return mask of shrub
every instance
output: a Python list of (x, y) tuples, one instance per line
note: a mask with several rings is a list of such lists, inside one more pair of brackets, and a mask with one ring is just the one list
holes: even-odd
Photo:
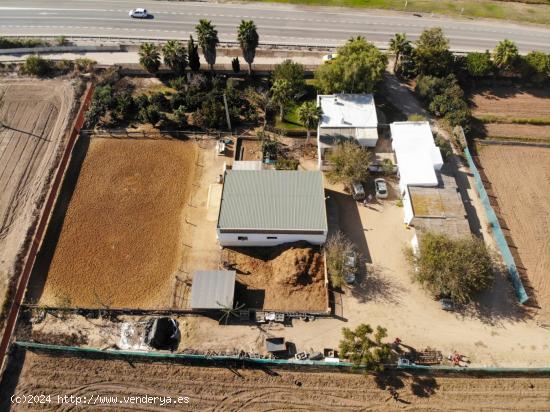
[(69, 44), (69, 42), (66, 36), (62, 35), (57, 37), (56, 37), (55, 41), (58, 46), (64, 46)]
[(174, 89), (178, 91), (180, 91), (185, 90), (186, 84), (187, 86), (187, 81), (186, 77), (182, 76), (180, 76), (169, 80), (169, 86)]
[(94, 91), (93, 97), (93, 101), (99, 106), (105, 109), (109, 109), (113, 107), (114, 101), (113, 90), (111, 85), (107, 84), (102, 86), (97, 86)]
[(135, 105), (134, 100), (131, 94), (132, 93), (124, 92), (117, 95), (116, 99), (114, 112), (117, 118), (122, 119), (129, 119), (133, 117), (135, 110)]
[(151, 104), (145, 107), (144, 107), (139, 110), (139, 117), (142, 122), (152, 124), (153, 126), (157, 124), (161, 119), (161, 115), (160, 110), (157, 106)]
[(418, 114), (412, 114), (408, 116), (407, 120), (413, 122), (426, 121), (427, 119), (424, 115)]
[(29, 48), (38, 47), (49, 46), (48, 42), (41, 39), (34, 39), (30, 38), (28, 39), (14, 38), (0, 37), (0, 49), (21, 48)]
[(168, 109), (169, 106), (168, 101), (164, 93), (160, 92), (153, 92), (149, 97), (149, 102), (153, 105), (157, 106), (160, 110), (164, 111)]
[(441, 136), (442, 135), (437, 135), (435, 139), (435, 144), (440, 148), (442, 156), (445, 161), (453, 154), (452, 147), (449, 141)]
[(235, 57), (234, 59), (233, 57), (231, 64), (232, 62), (232, 69), (234, 73), (238, 74), (240, 71), (240, 62), (238, 58), (239, 57)]
[(341, 356), (351, 361), (355, 367), (364, 367), (367, 371), (376, 372), (383, 372), (385, 363), (388, 363), (391, 357), (391, 349), (389, 344), (381, 342), (387, 335), (387, 330), (379, 326), (374, 330), (367, 324), (361, 324), (353, 330), (346, 328), (342, 328), (342, 340), (340, 341), (339, 348)]
[(296, 159), (292, 159), (278, 158), (276, 161), (275, 165), (275, 169), (280, 170), (297, 170), (299, 165), (299, 161)]
[(486, 53), (478, 53), (476, 52), (468, 54), (466, 64), (468, 72), (471, 76), (475, 77), (479, 77), (488, 76), (493, 70), (493, 65), (489, 51), (484, 52)]
[(185, 111), (185, 107), (183, 106), (179, 106), (174, 112), (174, 118), (179, 128), (183, 128), (187, 126), (187, 115)]
[(523, 77), (529, 80), (537, 83), (541, 83), (547, 80), (550, 76), (550, 56), (538, 51), (532, 51), (524, 57), (520, 57), (521, 60), (520, 65), (521, 72)]
[(95, 67), (96, 63), (97, 62), (93, 60), (88, 58), (79, 58), (74, 61), (75, 69), (77, 71), (83, 73), (89, 73), (93, 71)]
[(64, 59), (59, 61), (55, 62), (54, 67), (57, 72), (61, 74), (65, 74), (71, 71), (73, 71), (74, 67), (74, 63), (72, 60)]
[(50, 74), (52, 70), (53, 66), (52, 61), (44, 59), (37, 55), (31, 55), (26, 58), (24, 62), (21, 66), (21, 72), (26, 75), (32, 75), (42, 77)]
[(226, 124), (226, 117), (224, 105), (219, 99), (212, 95), (210, 95), (207, 100), (203, 101), (199, 109), (194, 114), (195, 123), (200, 126), (207, 128), (223, 128)]
[(420, 283), (436, 297), (447, 296), (457, 303), (468, 303), (474, 293), (485, 289), (492, 283), (495, 260), (484, 244), (483, 240), (470, 236), (459, 239), (453, 239), (443, 235), (426, 233), (419, 238), (419, 249), (415, 254), (412, 249), (407, 249), (406, 254), (408, 259), (412, 266), (413, 279)]
[(304, 66), (289, 59), (287, 59), (275, 67), (272, 77), (273, 79), (273, 83), (279, 80), (288, 82), (293, 94), (293, 98), (296, 99), (300, 98), (304, 94), (305, 88), (305, 73)]
[(335, 183), (340, 182), (348, 186), (355, 181), (365, 181), (368, 176), (368, 168), (371, 158), (371, 154), (368, 150), (352, 141), (345, 141), (339, 145), (328, 154), (328, 159), (332, 167), (327, 173), (327, 177), (330, 182)]
[(413, 56), (417, 69), (418, 73), (428, 75), (440, 76), (445, 76), (452, 72), (454, 61), (453, 56), (449, 49), (449, 44), (448, 40), (444, 35), (441, 27), (432, 27), (434, 28), (425, 29), (416, 43), (416, 48), (414, 49)]
[(356, 252), (352, 242), (340, 231), (338, 231), (330, 237), (326, 243), (325, 248), (327, 271), (329, 277), (332, 285), (335, 288), (339, 288), (345, 284), (344, 276), (346, 256)]

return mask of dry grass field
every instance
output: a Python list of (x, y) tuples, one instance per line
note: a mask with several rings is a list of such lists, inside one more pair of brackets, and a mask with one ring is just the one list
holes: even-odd
[[(19, 352), (19, 358), (12, 362), (2, 383), (3, 390), (0, 399), (0, 410), (7, 410), (12, 406), (9, 399), (10, 395), (52, 395), (52, 404), (40, 405), (40, 410), (143, 410), (174, 411), (178, 410), (215, 411), (337, 411), (367, 410), (372, 411), (405, 410), (454, 411), (508, 410), (519, 411), (547, 410), (550, 402), (550, 379), (530, 377), (490, 378), (476, 378), (460, 376), (425, 376), (402, 373), (378, 380), (371, 375), (321, 372), (297, 372), (279, 369), (262, 370), (196, 367), (173, 364), (130, 362), (122, 360), (97, 360), (60, 356), (53, 357), (30, 352)], [(55, 395), (71, 395), (83, 397), (118, 397), (123, 403), (123, 396), (189, 396), (189, 404), (171, 405), (100, 404), (92, 407), (65, 405), (61, 409)], [(15, 411), (37, 410), (37, 405), (17, 405)], [(389, 384), (398, 392), (398, 400), (394, 400), (389, 392)]]
[(542, 308), (542, 313), (550, 320), (550, 157), (550, 148), (500, 145), (482, 145), (479, 153), (483, 170), (490, 183), (489, 190), (496, 198), (500, 217), (504, 220), (507, 227), (505, 232), (510, 235), (515, 245), (511, 249), (517, 253), (521, 261), (516, 263), (522, 272), (526, 275), (534, 290), (538, 303)]
[(12, 80), (1, 79), (0, 84), (0, 122), (4, 124), (0, 128), (0, 307), (4, 298), (9, 280), (14, 274), (17, 257), (24, 245), (26, 236), (37, 216), (49, 186), (51, 176), (58, 164), (59, 158), (66, 143), (66, 132), (70, 126), (70, 113), (75, 101), (73, 88), (68, 81)]
[(197, 153), (196, 145), (192, 142), (148, 140), (136, 140), (92, 138), (66, 215), (58, 242), (47, 275), (40, 303), (50, 305), (62, 304), (80, 307), (137, 307), (144, 308), (165, 307), (169, 305), (174, 273), (181, 260), (184, 224), (183, 213), (190, 195)]
[(550, 125), (532, 125), (501, 123), (485, 123), (486, 135), (492, 138), (512, 138), (517, 137), (525, 139), (532, 139), (535, 141), (550, 141)]

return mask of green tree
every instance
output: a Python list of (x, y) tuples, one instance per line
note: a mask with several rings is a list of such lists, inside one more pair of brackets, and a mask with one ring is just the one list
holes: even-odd
[(299, 99), (304, 94), (305, 86), (305, 73), (304, 66), (289, 59), (286, 59), (275, 67), (272, 77), (274, 82), (280, 80), (284, 80), (288, 82), (292, 91), (292, 95), (293, 99)]
[(322, 116), (322, 111), (321, 107), (317, 106), (316, 101), (305, 101), (298, 109), (298, 117), (300, 121), (306, 129), (307, 136), (306, 141), (306, 145), (309, 141), (310, 137), (310, 133), (312, 129), (316, 128)]
[(453, 67), (453, 56), (449, 49), (449, 44), (448, 40), (444, 35), (441, 27), (432, 27), (434, 28), (425, 29), (416, 43), (416, 47), (413, 54), (418, 73), (439, 76), (444, 76), (450, 73)]
[(469, 75), (475, 77), (481, 77), (489, 75), (493, 70), (493, 65), (489, 51), (488, 50), (484, 53), (480, 53), (476, 52), (468, 53), (466, 60), (466, 65)]
[(198, 51), (198, 47), (194, 42), (192, 35), (190, 35), (190, 39), (189, 39), (187, 47), (189, 62), (189, 66), (192, 71), (196, 73), (200, 70), (200, 59)]
[(338, 231), (328, 238), (324, 248), (326, 255), (327, 272), (331, 282), (331, 285), (335, 288), (339, 288), (343, 286), (345, 282), (344, 278), (345, 266), (345, 261), (346, 257), (355, 252), (355, 248), (353, 244), (341, 231)]
[(234, 73), (238, 74), (240, 71), (240, 62), (238, 57), (234, 57), (236, 58), (233, 58), (231, 64), (232, 62), (232, 68)]
[(420, 236), (418, 250), (414, 251), (410, 248), (406, 250), (406, 255), (411, 265), (411, 272), (414, 280), (421, 284), (435, 296), (448, 296), (456, 303), (467, 303), (475, 292), (481, 291), (490, 286), (493, 280), (493, 272), (495, 265), (495, 261), (492, 255), (488, 250), (483, 240), (471, 236), (455, 239), (440, 234), (426, 233)]
[(174, 119), (177, 124), (178, 128), (182, 129), (183, 128), (187, 126), (187, 115), (184, 106), (179, 106), (178, 108), (174, 110)]
[(497, 45), (493, 51), (493, 60), (495, 65), (499, 70), (504, 71), (510, 71), (514, 69), (518, 60), (519, 56), (519, 52), (515, 42), (505, 39)]
[(161, 117), (160, 109), (156, 105), (152, 105), (152, 104), (147, 106), (140, 109), (139, 112), (139, 118), (142, 122), (151, 124), (154, 126), (160, 121)]
[(259, 43), (259, 36), (257, 32), (257, 28), (252, 20), (246, 21), (242, 20), (238, 28), (237, 38), (239, 42), (244, 58), (248, 65), (250, 75), (252, 72), (252, 64), (254, 60), (257, 47)]
[(411, 48), (411, 45), (405, 33), (396, 33), (392, 39), (391, 37), (389, 44), (389, 48), (390, 52), (394, 54), (395, 58), (393, 68), (394, 73), (396, 73), (397, 68), (399, 65), (401, 57), (405, 52)]
[(281, 120), (283, 120), (285, 107), (292, 99), (292, 93), (293, 91), (290, 83), (287, 80), (281, 79), (274, 82), (271, 88), (271, 99), (279, 108), (279, 113)]
[(202, 49), (205, 59), (209, 65), (211, 71), (213, 71), (213, 67), (216, 61), (216, 48), (219, 43), (218, 33), (211, 21), (205, 19), (201, 19), (196, 27), (195, 27), (199, 45)]
[(521, 66), (522, 76), (525, 78), (535, 82), (536, 83), (542, 83), (550, 77), (550, 56), (542, 52), (536, 51), (532, 51), (525, 56), (522, 60)]
[(379, 51), (373, 44), (368, 42), (363, 37), (351, 38), (343, 47), (338, 49), (338, 56), (330, 63), (319, 66), (315, 73), (315, 77), (322, 92), (327, 94), (334, 93), (362, 93), (374, 91), (377, 83), (381, 80), (387, 64), (387, 56)]
[(327, 173), (327, 177), (330, 182), (335, 183), (339, 182), (344, 184), (349, 187), (353, 182), (357, 181), (361, 182), (367, 179), (369, 174), (368, 169), (371, 159), (371, 153), (365, 148), (355, 142), (350, 140), (346, 140), (329, 152), (327, 158), (331, 165), (331, 169)]
[(184, 45), (180, 42), (176, 40), (170, 40), (163, 46), (162, 51), (164, 60), (164, 64), (172, 70), (178, 75), (183, 75), (188, 64), (187, 53)]
[(152, 73), (156, 73), (159, 69), (161, 61), (160, 58), (160, 53), (158, 47), (152, 43), (147, 42), (140, 45), (139, 51), (139, 62), (148, 72)]
[(351, 361), (357, 367), (364, 367), (367, 371), (380, 372), (384, 371), (384, 365), (391, 359), (391, 349), (389, 344), (381, 342), (387, 335), (387, 330), (379, 325), (374, 331), (371, 326), (367, 324), (361, 324), (353, 330), (346, 328), (342, 328), (342, 338), (339, 345), (340, 354)]
[(24, 62), (21, 66), (21, 72), (26, 75), (32, 75), (42, 77), (50, 74), (52, 70), (53, 66), (52, 62), (37, 55), (31, 55), (26, 58)]

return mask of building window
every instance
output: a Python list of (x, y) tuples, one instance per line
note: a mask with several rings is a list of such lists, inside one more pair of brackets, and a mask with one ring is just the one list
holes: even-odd
[(248, 239), (248, 237), (246, 236), (238, 236), (238, 240), (241, 241), (247, 241)]
[(279, 239), (275, 236), (267, 236), (267, 239)]

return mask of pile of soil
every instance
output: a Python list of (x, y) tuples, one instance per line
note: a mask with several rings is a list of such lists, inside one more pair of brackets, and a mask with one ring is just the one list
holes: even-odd
[(325, 311), (328, 305), (327, 298), (327, 293), (324, 280), (324, 265), (322, 256), (318, 249), (304, 242), (300, 242), (267, 248), (243, 248), (227, 249), (227, 260), (237, 272), (237, 302), (245, 304), (247, 308), (279, 311)]

